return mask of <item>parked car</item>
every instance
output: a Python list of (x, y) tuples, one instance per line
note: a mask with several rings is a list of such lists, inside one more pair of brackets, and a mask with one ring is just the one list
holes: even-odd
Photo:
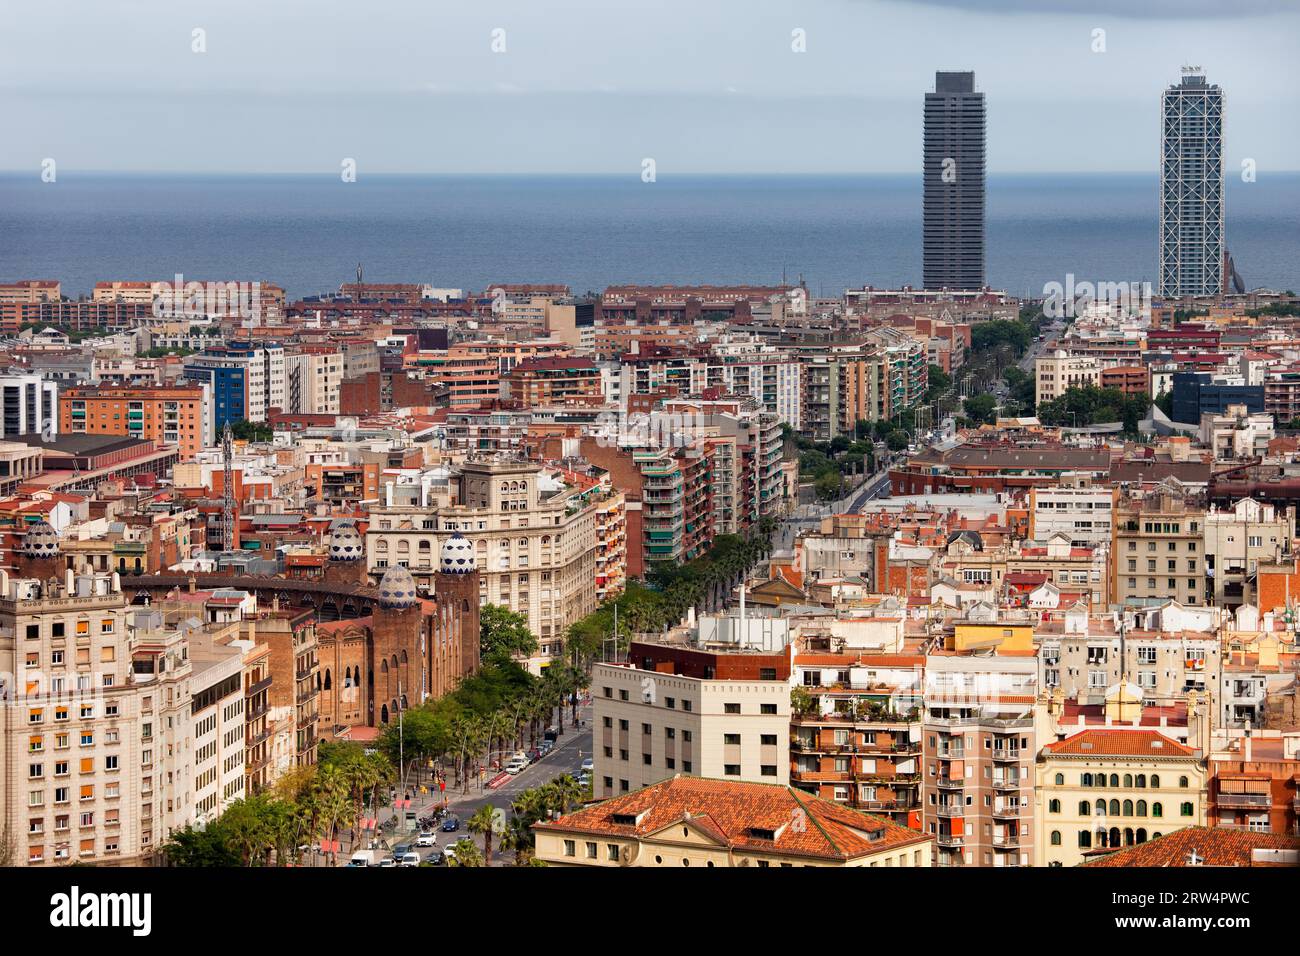
[(381, 868), (388, 867), (394, 867), (397, 865), (395, 860), (391, 857), (385, 857), (378, 862), (376, 866)]
[(508, 773), (514, 775), (519, 773), (529, 765), (529, 761), (526, 758), (514, 757), (505, 765), (504, 770)]
[(444, 864), (449, 865), (456, 860), (456, 854), (454, 846), (449, 846), (442, 851), (443, 861)]
[(392, 857), (395, 861), (399, 861), (408, 853), (412, 852), (414, 848), (410, 843), (402, 843), (395, 846), (392, 852)]
[(434, 866), (446, 865), (446, 853), (435, 845), (431, 852), (425, 857), (425, 862)]
[(348, 868), (359, 868), (375, 866), (376, 864), (374, 850), (360, 850), (353, 853), (347, 865)]
[(420, 855), (416, 852), (408, 852), (401, 857), (398, 866), (405, 867), (418, 867), (421, 862)]
[(590, 774), (594, 769), (594, 762), (592, 758), (584, 758), (581, 765), (581, 772)]
[(539, 748), (535, 748), (527, 751), (527, 758), (530, 763), (535, 762), (541, 758), (542, 754)]
[(416, 840), (416, 846), (422, 848), (433, 847), (437, 845), (436, 835), (430, 830), (426, 830), (419, 833)]
[(544, 740), (537, 748), (541, 756), (544, 757), (554, 750), (554, 742), (549, 740)]
[(454, 815), (448, 815), (443, 821), (440, 829), (444, 832), (453, 832), (459, 830), (460, 826), (460, 820)]

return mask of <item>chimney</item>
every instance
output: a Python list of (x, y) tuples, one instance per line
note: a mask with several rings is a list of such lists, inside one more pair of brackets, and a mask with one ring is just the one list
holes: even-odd
[(1250, 762), (1252, 759), (1252, 733), (1251, 722), (1248, 717), (1245, 723), (1244, 752), (1243, 757), (1244, 762)]

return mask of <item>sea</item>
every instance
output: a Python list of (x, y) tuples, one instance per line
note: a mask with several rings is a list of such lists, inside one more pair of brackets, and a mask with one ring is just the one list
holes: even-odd
[[(814, 295), (836, 296), (846, 289), (921, 284), (921, 189), (918, 175), (662, 175), (650, 183), (637, 176), (365, 175), (346, 183), (339, 176), (79, 173), (60, 170), (56, 182), (44, 183), (37, 174), (0, 173), (0, 281), (33, 278), (59, 279), (67, 296), (89, 293), (96, 281), (115, 279), (260, 280), (281, 285), (293, 299), (333, 291), (363, 268), (366, 281), (419, 283), (479, 291), (501, 283), (564, 283), (578, 294), (616, 284), (772, 284), (804, 280)], [(1158, 186), (1156, 174), (1019, 174), (988, 177), (986, 254), (987, 284), (1015, 295), (1040, 296), (1048, 283), (1156, 281)], [(1260, 173), (1254, 183), (1229, 178), (1226, 191), (1227, 243), (1247, 288), (1300, 289), (1300, 173)]]

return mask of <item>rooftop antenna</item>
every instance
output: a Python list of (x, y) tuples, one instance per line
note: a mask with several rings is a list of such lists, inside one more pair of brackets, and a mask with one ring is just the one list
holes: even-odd
[(233, 437), (229, 419), (223, 427), (222, 444), (223, 476), (223, 551), (234, 551), (234, 536), (233, 531), (234, 523), (233, 474)]

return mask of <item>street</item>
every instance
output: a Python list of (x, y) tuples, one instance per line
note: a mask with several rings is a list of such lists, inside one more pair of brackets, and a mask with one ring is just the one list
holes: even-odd
[[(464, 825), (481, 806), (488, 805), (509, 813), (509, 806), (515, 797), (526, 790), (542, 786), (566, 772), (576, 777), (584, 759), (592, 758), (592, 706), (588, 701), (578, 708), (583, 727), (575, 732), (569, 719), (570, 713), (566, 710), (565, 730), (550, 753), (494, 789), (487, 789), (485, 784), (496, 776), (496, 771), (489, 771), (479, 780), (472, 781), (468, 793), (449, 785), (445, 795), (449, 809), (460, 821), (460, 829), (443, 833), (440, 822), (434, 829), (439, 849), (444, 849), (462, 838), (470, 838), (482, 850), (482, 837), (469, 832)], [(404, 824), (406, 810), (402, 810), (396, 829), (380, 831), (377, 857), (389, 855), (398, 844), (413, 844), (419, 829), (409, 830)], [(430, 814), (442, 801), (442, 796), (435, 794), (416, 794), (411, 803), (417, 819)], [(507, 865), (513, 855), (496, 853), (494, 838), (493, 865)], [(378, 815), (381, 823), (393, 815), (392, 806), (384, 806)], [(433, 849), (412, 847), (412, 852), (418, 852), (423, 862), (432, 854)], [(346, 866), (351, 853), (351, 848), (339, 854), (338, 866)]]

